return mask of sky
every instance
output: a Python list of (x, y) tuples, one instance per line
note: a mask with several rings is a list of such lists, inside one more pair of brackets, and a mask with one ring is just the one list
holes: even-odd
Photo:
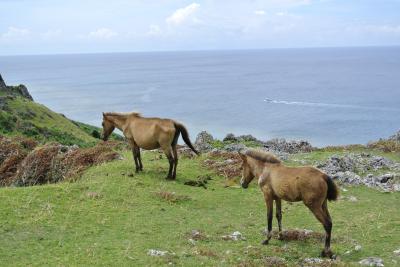
[(195, 1), (173, 0), (106, 0), (0, 0), (0, 55), (47, 54), (150, 51), (200, 50), (248, 49), (351, 46), (385, 46), (400, 45), (400, 0), (246, 0), (202, 0)]

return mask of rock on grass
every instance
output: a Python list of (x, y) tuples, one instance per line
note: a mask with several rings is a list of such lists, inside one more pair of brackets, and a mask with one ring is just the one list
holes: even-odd
[(360, 261), (359, 262), (360, 265), (369, 266), (375, 266), (380, 267), (384, 266), (383, 261), (381, 258), (375, 257), (369, 257)]

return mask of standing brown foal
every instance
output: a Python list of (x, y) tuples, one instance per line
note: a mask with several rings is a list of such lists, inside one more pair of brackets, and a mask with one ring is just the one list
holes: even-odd
[(327, 200), (336, 200), (339, 193), (337, 187), (330, 177), (316, 168), (310, 167), (287, 167), (282, 164), (280, 160), (270, 153), (256, 150), (248, 150), (243, 152), (239, 152), (243, 162), (243, 169), (241, 182), (242, 188), (247, 188), (254, 177), (257, 177), (260, 188), (263, 193), (267, 208), (267, 212), (268, 230), (267, 239), (262, 242), (267, 245), (272, 236), (273, 201), (275, 200), (276, 206), (276, 216), (278, 221), (279, 233), (281, 234), (282, 229), (281, 222), (282, 217), (281, 210), (281, 199), (291, 202), (302, 201), (323, 225), (326, 232), (325, 247), (321, 254), (324, 257), (328, 257), (332, 258), (333, 254), (330, 249), (332, 222), (327, 205)]
[(148, 150), (161, 148), (167, 157), (169, 162), (169, 169), (167, 179), (176, 179), (176, 170), (178, 162), (178, 158), (176, 146), (180, 133), (184, 141), (196, 154), (199, 154), (190, 141), (188, 132), (183, 124), (170, 119), (152, 118), (144, 118), (138, 113), (124, 113), (108, 112), (103, 114), (103, 140), (106, 141), (115, 128), (121, 130), (131, 145), (136, 168), (136, 172), (142, 171), (143, 169), (140, 152), (140, 148)]

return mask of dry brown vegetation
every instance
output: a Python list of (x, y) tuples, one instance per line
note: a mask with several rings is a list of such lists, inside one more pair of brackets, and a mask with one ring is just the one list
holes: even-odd
[(119, 154), (114, 149), (119, 146), (124, 146), (117, 142), (100, 143), (93, 147), (89, 148), (80, 148), (72, 146), (65, 146), (58, 143), (49, 143), (42, 146), (38, 146), (37, 142), (31, 139), (23, 138), (9, 138), (0, 136), (0, 186), (6, 186), (13, 185), (24, 186), (49, 183), (53, 183), (67, 179), (75, 179), (87, 168), (93, 165), (99, 164), (119, 158)]
[(242, 161), (238, 153), (234, 152), (213, 151), (208, 154), (207, 159), (203, 161), (203, 166), (209, 169), (213, 170), (218, 174), (225, 177), (226, 179), (230, 179), (241, 176), (241, 163)]

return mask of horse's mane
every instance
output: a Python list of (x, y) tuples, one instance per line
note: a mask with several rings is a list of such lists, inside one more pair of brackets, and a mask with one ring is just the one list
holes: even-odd
[(257, 160), (268, 163), (281, 163), (281, 162), (276, 156), (269, 152), (258, 150), (250, 149), (246, 151), (245, 154), (246, 155)]
[(109, 116), (131, 116), (140, 117), (142, 116), (141, 113), (137, 112), (105, 112), (104, 115)]

